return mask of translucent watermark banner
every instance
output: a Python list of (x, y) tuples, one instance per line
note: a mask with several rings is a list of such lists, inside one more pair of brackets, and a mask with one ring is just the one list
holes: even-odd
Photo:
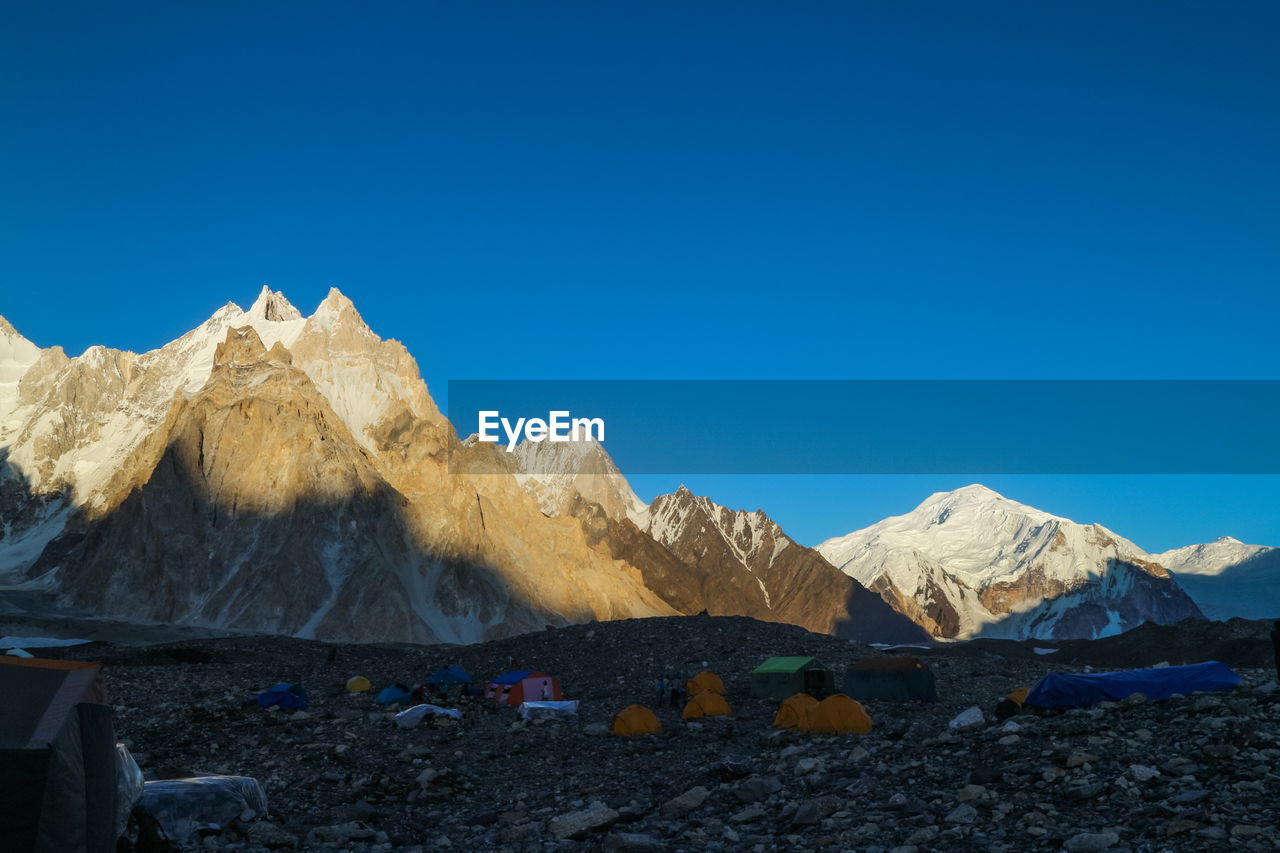
[(518, 454), (519, 443), (600, 443), (626, 474), (1280, 474), (1280, 381), (1064, 381), (588, 380), (556, 381), (482, 380), (449, 382), (448, 414), (461, 437), (481, 435), (499, 452), (522, 455), (527, 473), (558, 473), (564, 464), (558, 453)]

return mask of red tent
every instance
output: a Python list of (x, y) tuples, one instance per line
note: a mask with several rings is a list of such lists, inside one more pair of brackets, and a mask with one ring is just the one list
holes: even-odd
[(532, 670), (521, 670), (507, 673), (494, 679), (487, 688), (486, 697), (492, 699), (499, 704), (518, 706), (526, 701), (560, 701), (562, 696), (558, 679), (541, 672)]

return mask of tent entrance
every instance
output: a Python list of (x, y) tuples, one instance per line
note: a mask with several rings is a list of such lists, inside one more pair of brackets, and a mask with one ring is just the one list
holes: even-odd
[(825, 692), (826, 684), (826, 671), (818, 669), (811, 669), (803, 671), (804, 687), (804, 692), (816, 696)]

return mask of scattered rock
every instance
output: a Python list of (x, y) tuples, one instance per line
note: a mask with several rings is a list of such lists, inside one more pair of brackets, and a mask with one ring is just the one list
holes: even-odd
[(763, 819), (768, 813), (764, 807), (757, 803), (750, 805), (734, 814), (730, 817), (730, 821), (734, 823), (751, 823)]
[(957, 731), (963, 731), (978, 728), (985, 724), (985, 720), (982, 709), (977, 706), (972, 706), (955, 716), (949, 723), (949, 729)]
[(1112, 848), (1119, 842), (1119, 837), (1115, 832), (1086, 832), (1075, 835), (1066, 840), (1063, 846), (1070, 853), (1101, 853)]
[(703, 804), (709, 795), (708, 789), (699, 785), (691, 789), (663, 804), (661, 811), (665, 817), (681, 817), (696, 809)]
[(600, 802), (594, 802), (586, 809), (561, 815), (550, 821), (549, 830), (556, 837), (562, 839), (580, 839), (591, 833), (610, 826), (620, 818), (619, 813)]

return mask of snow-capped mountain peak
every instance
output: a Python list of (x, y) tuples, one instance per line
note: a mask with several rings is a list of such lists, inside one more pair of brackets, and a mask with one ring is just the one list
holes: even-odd
[(1280, 548), (1248, 544), (1228, 535), (1211, 542), (1187, 546), (1153, 555), (1152, 559), (1164, 566), (1193, 598), (1210, 619), (1226, 619), (1235, 616), (1260, 619), (1280, 617)]
[(1217, 575), (1231, 567), (1276, 549), (1271, 547), (1247, 544), (1233, 537), (1223, 536), (1213, 542), (1187, 546), (1156, 554), (1152, 558), (1169, 570), (1179, 575)]
[(291, 304), (282, 292), (270, 290), (268, 286), (264, 285), (257, 298), (245, 315), (249, 321), (260, 320), (274, 322), (284, 322), (303, 319), (301, 312)]
[[(869, 527), (824, 542), (818, 549), (838, 566), (847, 563), (860, 552), (872, 547), (916, 549), (947, 565), (948, 571), (970, 586), (976, 587), (1023, 571), (1029, 562), (1050, 551), (1076, 552), (1086, 548), (1103, 547), (1113, 556), (1122, 551), (1141, 555), (1141, 549), (1099, 526), (1078, 524), (1008, 498), (982, 485), (971, 485), (953, 491), (934, 493), (909, 513), (882, 520)], [(1055, 576), (1073, 577), (1079, 574), (1075, 566), (1058, 561)]]
[[(1138, 546), (1098, 524), (1080, 524), (1004, 497), (991, 489), (977, 484), (932, 495), (910, 512), (824, 542), (817, 550), (842, 570), (904, 608), (911, 602), (930, 601), (917, 618), (938, 635), (968, 636), (980, 633), (1060, 637), (1068, 632), (1113, 633), (1139, 620), (1160, 615), (1199, 615), (1195, 607), (1169, 580), (1167, 573)], [(1078, 615), (1068, 615), (1066, 604), (1078, 607), (1085, 599), (1098, 605), (1085, 626)], [(1158, 586), (1160, 593), (1154, 603), (1139, 600), (1131, 591), (1140, 588), (1143, 596)], [(1166, 607), (1164, 591), (1178, 599)], [(1110, 608), (1105, 602), (1126, 602)]]

